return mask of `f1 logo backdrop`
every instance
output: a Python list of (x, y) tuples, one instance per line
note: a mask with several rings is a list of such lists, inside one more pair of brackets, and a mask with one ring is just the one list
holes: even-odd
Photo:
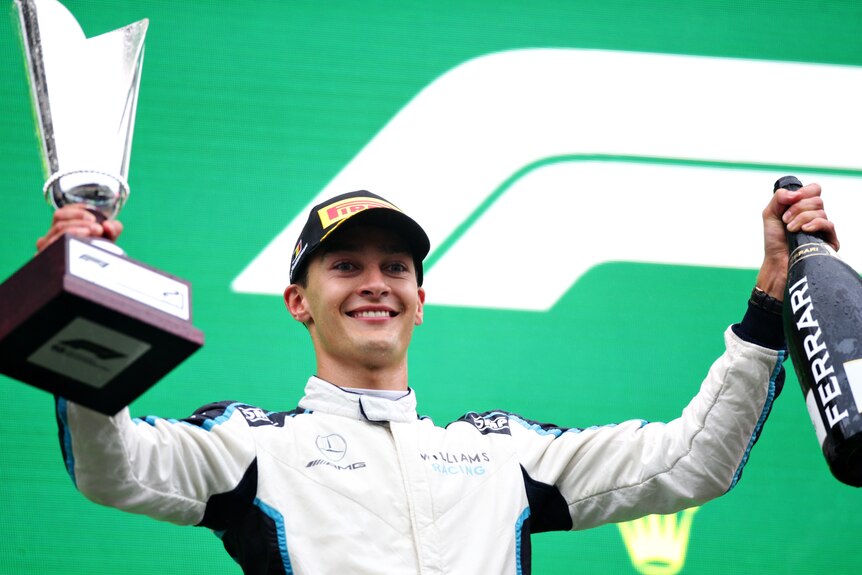
[[(181, 418), (207, 402), (234, 399), (274, 412), (293, 409), (314, 366), (306, 331), (290, 319), (280, 300), (298, 227), (318, 198), (358, 188), (381, 194), (419, 219), (433, 240), (425, 277), (429, 304), (410, 351), (410, 378), (423, 413), (442, 425), (470, 411), (506, 410), (565, 426), (589, 427), (634, 418), (666, 421), (679, 415), (722, 346), (721, 332), (742, 315), (760, 257), (760, 213), (778, 176), (790, 174), (823, 184), (828, 211), (839, 227), (843, 259), (862, 268), (862, 242), (858, 224), (862, 162), (858, 141), (862, 120), (862, 3), (840, 0), (824, 3), (718, 0), (587, 0), (318, 3), (122, 0), (65, 0), (89, 36), (150, 18), (130, 171), (131, 198), (120, 217), (127, 227), (119, 243), (132, 256), (191, 281), (195, 323), (207, 333), (207, 346), (132, 405), (133, 415)], [(791, 373), (738, 486), (723, 498), (684, 513), (573, 533), (534, 536), (534, 573), (782, 573), (855, 574), (859, 532), (858, 493), (835, 482), (825, 466), (795, 378)], [(51, 396), (13, 381), (0, 378), (0, 509), (0, 573), (198, 572), (239, 572), (215, 536), (96, 506), (74, 491), (58, 449)], [(7, 210), (0, 260), (0, 276), (8, 276), (32, 257), (34, 242), (50, 221), (19, 41), (12, 18), (0, 18), (0, 167)]]
[[(414, 97), (307, 206), (341, 192), (368, 186), (422, 219), (435, 247), (428, 275), (429, 303), (547, 311), (593, 265), (612, 260), (733, 267), (756, 267), (759, 221), (751, 216), (767, 201), (770, 182), (790, 170), (824, 182), (838, 213), (858, 213), (862, 205), (862, 158), (855, 146), (846, 146), (845, 133), (862, 133), (862, 114), (847, 114), (862, 91), (862, 68), (602, 51), (546, 49), (512, 51), (478, 57), (447, 72)], [(281, 294), (288, 281), (284, 266), (306, 217), (307, 209), (300, 212), (232, 284), (240, 292)], [(524, 269), (528, 261), (539, 269), (539, 288), (528, 303), (509, 290), (495, 290), (515, 270)], [(850, 225), (842, 229), (847, 245), (860, 245), (862, 230)], [(818, 86), (801, 95), (793, 86)], [(566, 267), (550, 265), (559, 258), (566, 258)], [(643, 232), (643, 241), (631, 241), (635, 233)]]

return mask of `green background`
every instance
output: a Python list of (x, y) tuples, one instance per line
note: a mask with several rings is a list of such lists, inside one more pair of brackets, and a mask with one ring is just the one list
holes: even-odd
[[(314, 363), (306, 332), (291, 320), (278, 297), (232, 293), (229, 283), (419, 90), (448, 70), (473, 57), (497, 51), (533, 47), (591, 48), (862, 65), (862, 2), (715, 1), (367, 2), (204, 1), (200, 2), (66, 0), (89, 37), (150, 17), (131, 168), (132, 197), (121, 217), (127, 227), (120, 243), (131, 256), (190, 280), (194, 286), (195, 324), (206, 332), (207, 346), (132, 405), (133, 414), (182, 417), (209, 400), (238, 399), (274, 410), (293, 408)], [(615, 263), (592, 268), (547, 314), (429, 306), (411, 349), (411, 384), (419, 394), (421, 412), (444, 424), (467, 410), (508, 409), (535, 419), (582, 427), (633, 418), (674, 419), (694, 393), (711, 360), (722, 350), (722, 330), (741, 316), (755, 271)], [(175, 527), (91, 504), (75, 491), (60, 460), (50, 395), (0, 376), (0, 573), (240, 572), (213, 535), (203, 530)], [(695, 517), (684, 573), (857, 573), (862, 519), (859, 493), (831, 478), (818, 448), (795, 378), (792, 374), (737, 489), (701, 509)], [(12, 6), (4, 0), (0, 28), (0, 183), (7, 215), (0, 245), (0, 278), (10, 275), (33, 255), (35, 239), (49, 226), (50, 211), (39, 195), (44, 178)], [(616, 526), (591, 531), (534, 536), (534, 568), (537, 573), (634, 573)], [(516, 287), (529, 290), (529, 272)]]

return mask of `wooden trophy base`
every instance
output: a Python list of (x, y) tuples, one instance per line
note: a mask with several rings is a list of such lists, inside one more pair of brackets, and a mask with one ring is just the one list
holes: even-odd
[(114, 414), (143, 393), (203, 345), (204, 334), (191, 324), (190, 289), (187, 282), (103, 248), (105, 241), (72, 237), (67, 234), (56, 241), (0, 285), (0, 373), (108, 415)]

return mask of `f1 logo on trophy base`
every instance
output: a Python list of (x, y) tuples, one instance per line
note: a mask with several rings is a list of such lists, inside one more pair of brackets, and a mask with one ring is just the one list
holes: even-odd
[[(203, 333), (191, 324), (190, 286), (187, 282), (126, 257), (121, 248), (106, 240), (78, 238), (65, 234), (0, 285), (0, 373), (109, 415), (121, 410), (203, 345)], [(116, 217), (130, 192), (126, 183), (147, 23), (146, 19), (87, 41), (74, 17), (56, 0), (16, 0), (42, 142), (44, 163), (49, 173), (43, 194), (56, 209), (69, 204), (81, 204), (102, 219)]]

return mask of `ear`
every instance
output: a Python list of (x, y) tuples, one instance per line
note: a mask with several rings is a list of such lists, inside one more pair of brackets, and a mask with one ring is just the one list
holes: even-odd
[(424, 288), (420, 287), (418, 289), (418, 300), (419, 300), (415, 316), (414, 324), (417, 326), (421, 325), (423, 322), (424, 306), (425, 296), (425, 292)]
[(308, 308), (309, 306), (302, 287), (296, 284), (291, 284), (284, 290), (284, 298), (285, 304), (289, 312), (294, 319), (304, 324), (312, 318)]

